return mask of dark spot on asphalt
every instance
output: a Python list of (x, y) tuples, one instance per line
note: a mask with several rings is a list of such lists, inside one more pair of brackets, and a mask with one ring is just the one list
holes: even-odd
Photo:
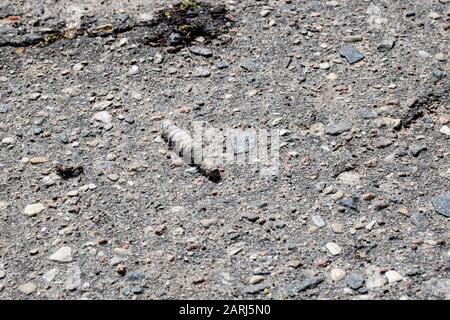
[(231, 23), (227, 17), (227, 11), (224, 5), (218, 5), (214, 6), (209, 4), (192, 1), (183, 1), (169, 9), (165, 9), (158, 12), (154, 21), (147, 26), (143, 27), (137, 35), (143, 44), (155, 46), (173, 46), (179, 48), (186, 46), (194, 39), (201, 36), (207, 41), (211, 40), (228, 31), (227, 23)]

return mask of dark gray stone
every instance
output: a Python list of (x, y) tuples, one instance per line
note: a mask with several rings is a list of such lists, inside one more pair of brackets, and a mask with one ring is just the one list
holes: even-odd
[(8, 104), (6, 104), (0, 107), (0, 113), (7, 113), (12, 111), (13, 109), (12, 105)]
[(375, 211), (380, 211), (388, 207), (389, 207), (389, 202), (388, 202), (384, 200), (376, 200), (372, 202), (372, 206)]
[(128, 116), (124, 119), (125, 121), (126, 122), (130, 124), (133, 124), (135, 121), (133, 117), (129, 116)]
[(33, 131), (35, 135), (39, 135), (43, 133), (44, 131), (45, 130), (41, 127), (35, 127)]
[(170, 45), (176, 45), (181, 44), (181, 43), (183, 39), (181, 34), (175, 32), (170, 35), (168, 39)]
[(245, 294), (256, 294), (263, 291), (265, 289), (269, 287), (269, 285), (267, 284), (262, 283), (260, 284), (247, 286), (243, 288), (244, 295)]
[(96, 171), (99, 173), (109, 173), (113, 171), (115, 166), (115, 163), (111, 161), (99, 161), (95, 163), (94, 163), (93, 167), (95, 171)]
[(432, 203), (435, 209), (438, 213), (447, 217), (450, 217), (450, 192), (447, 192), (433, 198), (432, 199)]
[(365, 282), (365, 280), (363, 276), (359, 274), (351, 274), (346, 277), (346, 282), (349, 287), (354, 290), (357, 290), (363, 287)]
[(362, 53), (355, 48), (353, 47), (343, 47), (345, 48), (341, 49), (341, 56), (345, 57), (348, 63), (353, 64), (358, 62), (364, 59), (365, 57)]
[(413, 268), (410, 268), (405, 271), (405, 275), (409, 277), (413, 277), (414, 276), (420, 275), (422, 272), (419, 268), (415, 267), (411, 267)]
[(122, 289), (122, 294), (126, 296), (130, 295), (131, 293), (131, 289), (127, 287)]

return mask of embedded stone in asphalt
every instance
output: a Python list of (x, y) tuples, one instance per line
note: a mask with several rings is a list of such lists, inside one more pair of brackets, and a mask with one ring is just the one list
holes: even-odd
[(353, 64), (358, 62), (364, 59), (365, 57), (362, 53), (355, 48), (351, 47), (343, 47), (345, 48), (341, 49), (341, 56), (345, 57), (348, 63)]
[(447, 192), (433, 198), (432, 201), (433, 205), (435, 209), (438, 213), (447, 217), (450, 217), (450, 192)]

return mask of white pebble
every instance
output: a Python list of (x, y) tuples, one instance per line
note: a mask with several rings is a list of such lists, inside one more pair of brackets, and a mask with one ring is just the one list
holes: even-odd
[(386, 275), (387, 278), (389, 283), (394, 283), (402, 280), (403, 278), (399, 273), (393, 270), (389, 270), (391, 271), (387, 271), (385, 275)]
[(50, 260), (58, 262), (70, 262), (73, 260), (72, 257), (72, 250), (70, 247), (66, 246), (65, 246), (63, 247), (62, 247), (49, 257)]

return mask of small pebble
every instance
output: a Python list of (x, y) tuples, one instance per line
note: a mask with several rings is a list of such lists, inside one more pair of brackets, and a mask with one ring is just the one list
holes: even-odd
[(128, 75), (136, 75), (140, 73), (139, 67), (137, 65), (133, 65), (128, 71)]
[(301, 260), (297, 259), (292, 260), (288, 261), (287, 266), (295, 269), (299, 268), (302, 264)]
[(114, 182), (118, 181), (119, 179), (119, 175), (117, 174), (110, 174), (108, 175), (108, 179), (109, 179)]
[(362, 39), (363, 39), (361, 35), (350, 35), (345, 37), (344, 37), (343, 41), (347, 43), (353, 43), (362, 41)]
[(191, 46), (190, 48), (189, 46), (189, 51), (194, 54), (197, 55), (199, 55), (205, 57), (212, 57), (213, 54), (212, 51), (206, 48), (204, 48), (196, 46)]
[(403, 278), (397, 271), (391, 270), (389, 272), (388, 270), (385, 274), (387, 278), (389, 283), (393, 283), (401, 281)]
[(326, 247), (331, 254), (334, 255), (338, 255), (342, 252), (342, 248), (337, 244), (333, 242), (330, 242), (326, 244)]
[(363, 287), (365, 282), (365, 278), (362, 275), (353, 273), (353, 274), (348, 275), (346, 278), (346, 282), (349, 287), (354, 290), (357, 290)]
[(64, 263), (65, 262), (69, 262), (73, 261), (72, 254), (72, 250), (70, 247), (66, 246), (64, 246), (59, 249), (49, 257), (49, 260), (53, 260), (52, 261)]
[(252, 276), (249, 280), (249, 283), (252, 285), (258, 284), (264, 281), (265, 279), (265, 277), (260, 275), (254, 275), (256, 276)]
[(112, 122), (112, 117), (109, 112), (105, 111), (101, 111), (94, 114), (93, 119), (97, 121), (99, 121), (103, 123), (108, 124)]
[(354, 64), (364, 59), (365, 57), (361, 52), (356, 49), (352, 47), (346, 47), (341, 50), (341, 56), (345, 57), (345, 58), (349, 64)]
[(346, 272), (345, 271), (341, 269), (336, 268), (331, 270), (330, 277), (333, 281), (339, 281), (345, 278), (346, 274)]

